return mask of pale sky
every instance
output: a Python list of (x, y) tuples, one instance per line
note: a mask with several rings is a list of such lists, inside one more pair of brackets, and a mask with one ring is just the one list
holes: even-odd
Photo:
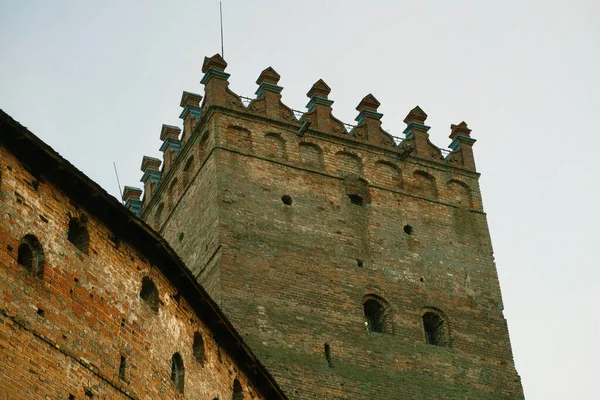
[[(283, 101), (292, 108), (304, 110), (307, 90), (321, 77), (332, 89), (334, 116), (353, 124), (356, 104), (370, 92), (380, 101), (384, 127), (393, 134), (403, 132), (406, 113), (417, 104), (429, 114), (431, 140), (441, 148), (449, 145), (450, 124), (466, 120), (476, 141), (474, 151), (492, 238), (515, 361), (528, 400), (571, 399), (597, 399), (596, 379), (600, 376), (600, 233), (600, 186), (600, 1), (447, 1), (340, 1), (224, 0), (225, 55), (232, 89), (240, 95), (254, 96), (256, 79), (262, 70), (271, 65), (282, 77)], [(118, 198), (118, 190), (112, 163), (116, 161), (122, 185), (140, 186), (142, 154), (159, 157), (161, 123), (181, 126), (179, 102), (182, 90), (203, 93), (201, 66), (204, 57), (220, 52), (218, 1), (66, 1), (0, 0), (0, 107)]]

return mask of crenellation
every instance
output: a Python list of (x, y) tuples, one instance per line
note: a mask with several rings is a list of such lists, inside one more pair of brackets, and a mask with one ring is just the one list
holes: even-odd
[(183, 120), (183, 132), (181, 136), (181, 145), (184, 146), (190, 136), (191, 136), (196, 125), (199, 121), (201, 117), (201, 112), (200, 103), (204, 97), (195, 93), (184, 91), (181, 98), (180, 105), (183, 109), (179, 117), (179, 118)]
[(363, 98), (356, 108), (359, 113), (355, 119), (358, 124), (348, 133), (353, 137), (375, 145), (396, 147), (394, 139), (391, 135), (382, 129), (381, 124), (381, 119), (384, 115), (377, 112), (380, 102), (371, 94), (369, 94)]
[(310, 121), (311, 129), (335, 135), (346, 135), (347, 131), (343, 123), (332, 115), (332, 106), (334, 102), (327, 97), (331, 91), (330, 87), (320, 78), (312, 87), (307, 94), (310, 100), (307, 106), (307, 112), (301, 116), (300, 122)]
[(141, 199), (142, 191), (140, 188), (129, 186), (125, 186), (124, 189), (122, 199), (125, 203), (125, 207), (131, 211), (139, 217), (141, 214), (141, 208), (142, 204)]
[(162, 174), (166, 175), (180, 152), (181, 141), (178, 139), (181, 132), (180, 128), (175, 126), (163, 124), (161, 129), (160, 140), (163, 142), (159, 150), (163, 153)]
[[(357, 123), (348, 133), (344, 124), (333, 116), (331, 106), (334, 102), (328, 99), (331, 89), (324, 81), (318, 80), (307, 94), (310, 99), (306, 112), (297, 120), (292, 109), (281, 102), (280, 75), (271, 67), (266, 68), (260, 75), (256, 82), (259, 86), (256, 97), (245, 108), (241, 103), (240, 98), (229, 89), (228, 74), (224, 72), (228, 64), (217, 54), (211, 58), (206, 57), (203, 65), (205, 92), (205, 97), (185, 91), (180, 104), (184, 109), (180, 117), (186, 118), (181, 142), (177, 141), (175, 134), (165, 135), (165, 125), (161, 131), (161, 139), (166, 140), (160, 148), (164, 153), (162, 176), (163, 180), (175, 162), (181, 146), (185, 147), (193, 130), (199, 125), (201, 115), (215, 105), (235, 110), (266, 118), (273, 122), (280, 121), (287, 125), (281, 126), (284, 132), (301, 129), (299, 123), (309, 122), (308, 135), (325, 139), (322, 134), (352, 142), (385, 147), (398, 154), (392, 158), (404, 159), (411, 158), (430, 161), (450, 166), (462, 166), (469, 170), (474, 170), (474, 160), (472, 154), (472, 144), (474, 140), (470, 138), (470, 130), (461, 124), (452, 126), (453, 151), (447, 153), (431, 143), (427, 132), (430, 128), (424, 125), (427, 115), (419, 106), (415, 107), (404, 120), (408, 127), (403, 131), (406, 136), (398, 145), (390, 134), (381, 128), (381, 114), (376, 111), (380, 104), (372, 94), (365, 96), (356, 108), (359, 113), (356, 119)], [(342, 156), (330, 158), (322, 156), (323, 152), (318, 144), (307, 145), (291, 136), (288, 140), (281, 132), (266, 132), (260, 137), (254, 135), (249, 125), (242, 125), (229, 123), (227, 129), (218, 129), (215, 134), (223, 143), (244, 152), (263, 154), (267, 157), (308, 165), (311, 158), (313, 166), (340, 173), (335, 164)], [(295, 157), (291, 151), (292, 144), (297, 149)], [(362, 171), (362, 167), (355, 166), (353, 170)], [(193, 108), (204, 99), (201, 107)], [(147, 199), (152, 196), (144, 196), (144, 207)]]
[(281, 76), (271, 67), (267, 67), (260, 75), (256, 82), (259, 86), (256, 92), (256, 98), (249, 103), (247, 109), (252, 112), (277, 120), (282, 120), (290, 122), (297, 122), (292, 110), (281, 101), (281, 92), (284, 88), (277, 85)]
[(159, 169), (162, 161), (156, 158), (147, 156), (143, 156), (141, 167), (141, 171), (143, 172), (143, 177), (139, 180), (144, 183), (144, 195), (142, 203), (142, 207), (144, 207), (151, 201), (152, 197), (156, 191), (161, 179), (161, 174)]

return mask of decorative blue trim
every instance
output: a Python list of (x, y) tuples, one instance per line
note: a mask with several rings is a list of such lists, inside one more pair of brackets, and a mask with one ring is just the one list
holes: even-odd
[(163, 152), (168, 148), (172, 151), (176, 151), (178, 155), (179, 153), (180, 147), (180, 143), (181, 141), (177, 139), (167, 138), (166, 138), (161, 146), (159, 150)]
[(128, 199), (125, 204), (126, 208), (127, 208), (139, 217), (141, 216), (141, 203), (143, 203), (139, 200), (136, 200)]
[(335, 102), (333, 101), (323, 97), (317, 96), (313, 96), (307, 105), (308, 112), (310, 112), (314, 111), (315, 105), (315, 104), (319, 104), (327, 106), (330, 106)]
[(193, 118), (199, 120), (201, 115), (201, 109), (199, 106), (187, 105), (186, 105), (182, 111), (179, 117), (180, 119), (184, 119), (188, 116), (187, 115), (191, 113)]
[(411, 122), (403, 132), (406, 136), (407, 140), (408, 139), (412, 138), (414, 130), (418, 130), (426, 132), (430, 129), (430, 127), (422, 124), (415, 123), (413, 122), (412, 124)]
[(255, 93), (257, 97), (258, 98), (262, 96), (265, 89), (266, 90), (273, 91), (277, 93), (280, 93), (283, 89), (283, 87), (276, 85), (264, 82), (259, 85), (259, 86), (256, 92)]
[(147, 169), (144, 173), (140, 181), (144, 183), (149, 179), (153, 182), (157, 184), (160, 182), (160, 178), (161, 172), (158, 170)]
[(467, 143), (472, 144), (476, 142), (476, 139), (471, 138), (471, 137), (459, 135), (459, 136), (455, 137), (451, 144), (448, 146), (453, 150), (461, 149), (460, 148), (460, 144), (463, 143)]
[(200, 82), (201, 84), (205, 84), (209, 81), (211, 77), (215, 77), (220, 78), (226, 80), (230, 77), (230, 74), (226, 73), (225, 72), (212, 69), (209, 69), (203, 77), (201, 81)]
[(357, 124), (361, 124), (363, 123), (366, 116), (373, 117), (379, 120), (383, 117), (383, 114), (375, 112), (375, 111), (368, 110), (364, 110), (359, 113), (359, 115), (354, 119), (359, 123)]

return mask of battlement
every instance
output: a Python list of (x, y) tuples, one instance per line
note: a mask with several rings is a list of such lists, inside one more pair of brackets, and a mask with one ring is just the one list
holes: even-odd
[[(183, 109), (179, 117), (183, 120), (183, 131), (172, 125), (163, 125), (160, 134), (162, 144), (159, 151), (163, 152), (162, 171), (157, 170), (161, 161), (145, 156), (142, 167), (145, 192), (141, 212), (156, 194), (162, 192), (162, 184), (194, 135), (203, 135), (204, 131), (200, 129), (214, 112), (224, 112), (239, 116), (241, 121), (260, 117), (263, 126), (273, 126), (273, 132), (266, 132), (266, 138), (253, 138), (250, 129), (242, 123), (229, 124), (226, 130), (235, 131), (235, 137), (228, 141), (212, 139), (212, 145), (230, 145), (239, 150), (259, 153), (264, 150), (272, 156), (291, 162), (297, 161), (306, 166), (306, 158), (316, 158), (314, 165), (324, 167), (323, 149), (311, 139), (317, 138), (340, 143), (344, 146), (367, 148), (385, 155), (391, 159), (432, 163), (444, 168), (455, 168), (471, 174), (476, 171), (472, 148), (474, 142), (466, 123), (451, 124), (449, 150), (438, 147), (429, 140), (429, 126), (425, 125), (427, 115), (418, 105), (410, 111), (404, 120), (406, 126), (401, 135), (392, 135), (382, 128), (382, 114), (377, 111), (381, 103), (371, 94), (367, 94), (356, 106), (357, 114), (354, 125), (342, 122), (333, 115), (332, 105), (334, 101), (329, 98), (331, 88), (320, 78), (307, 93), (309, 100), (304, 111), (295, 110), (283, 103), (281, 97), (283, 87), (278, 85), (280, 76), (271, 66), (262, 71), (256, 82), (258, 87), (253, 98), (238, 95), (229, 88), (227, 63), (219, 54), (205, 58), (202, 69), (204, 74), (201, 80), (205, 92), (204, 96), (184, 91), (180, 103)], [(276, 129), (282, 129), (296, 137), (299, 145), (313, 149), (304, 151), (321, 154), (302, 154), (295, 160), (285, 154), (286, 141)], [(356, 173), (361, 176), (362, 166), (355, 166)], [(344, 151), (351, 158), (357, 158), (352, 152)], [(342, 159), (336, 161), (349, 162)]]

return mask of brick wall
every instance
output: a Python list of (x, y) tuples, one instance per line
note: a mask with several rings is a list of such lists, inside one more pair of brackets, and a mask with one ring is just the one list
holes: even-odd
[[(264, 399), (228, 353), (220, 349), (215, 338), (186, 300), (156, 266), (148, 261), (143, 248), (136, 248), (122, 239), (104, 223), (62, 192), (42, 175), (32, 175), (23, 160), (17, 160), (5, 147), (0, 147), (0, 211), (0, 361), (0, 399), (85, 399), (89, 398), (190, 399), (230, 399), (233, 395), (235, 379), (239, 382), (244, 398)], [(44, 253), (43, 273), (35, 274), (19, 264), (19, 250), (22, 238), (32, 234), (39, 242)], [(89, 250), (83, 252), (67, 239), (71, 217), (87, 221), (85, 227), (89, 235)], [(157, 287), (159, 304), (157, 311), (139, 297), (144, 277), (149, 277)], [(172, 358), (175, 353), (180, 353), (184, 368), (184, 395), (180, 392), (172, 381)], [(194, 349), (194, 336), (203, 338), (204, 356)]]
[[(477, 172), (418, 157), (400, 160), (396, 151), (314, 132), (304, 137), (296, 136), (297, 126), (238, 111), (215, 107), (204, 111), (203, 119), (160, 186), (164, 188), (182, 174), (186, 158), (203, 159), (160, 227), (161, 232), (219, 304), (291, 399), (329, 398), (494, 399), (522, 399), (521, 383), (514, 366), (488, 230), (482, 206)], [(385, 301), (389, 334), (368, 331), (362, 304), (370, 295)], [(430, 311), (443, 316), (450, 347), (427, 344), (423, 316)], [(147, 220), (165, 196), (159, 191), (143, 214)], [(291, 197), (292, 205), (283, 204), (282, 195)], [(330, 346), (330, 363), (325, 356), (325, 343)], [(202, 140), (211, 145), (201, 151), (198, 144)]]

